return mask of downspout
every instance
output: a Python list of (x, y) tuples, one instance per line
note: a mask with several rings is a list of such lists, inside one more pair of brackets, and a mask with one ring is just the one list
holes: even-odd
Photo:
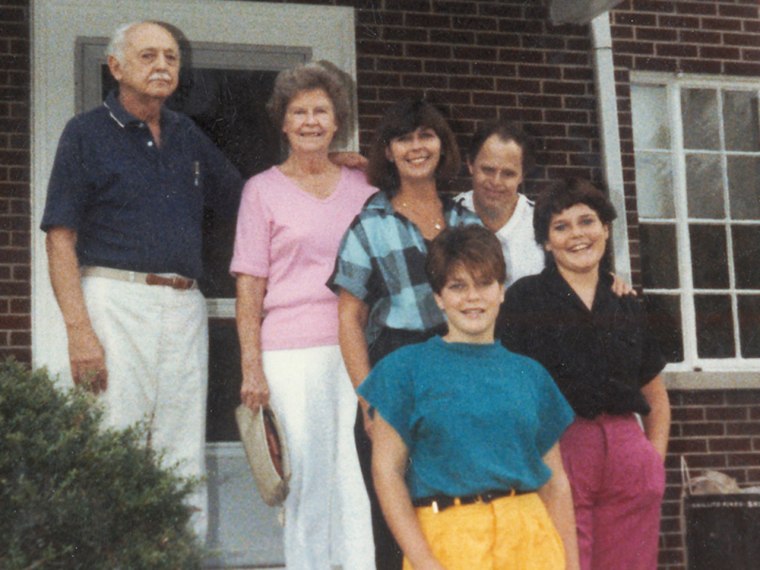
[(591, 20), (591, 33), (593, 46), (594, 68), (597, 102), (597, 109), (601, 131), (601, 151), (603, 162), (604, 179), (609, 192), (609, 197), (618, 215), (612, 226), (612, 238), (615, 270), (616, 274), (628, 282), (632, 283), (625, 200), (615, 79), (613, 62), (609, 12), (605, 12)]

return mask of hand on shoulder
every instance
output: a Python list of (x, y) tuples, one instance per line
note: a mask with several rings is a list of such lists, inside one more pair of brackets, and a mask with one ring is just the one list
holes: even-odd
[(352, 151), (339, 151), (335, 152), (330, 152), (329, 157), (330, 161), (335, 165), (365, 171), (368, 164), (368, 159), (359, 153)]

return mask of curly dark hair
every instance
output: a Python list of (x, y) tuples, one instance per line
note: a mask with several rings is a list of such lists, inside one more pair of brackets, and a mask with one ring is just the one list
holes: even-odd
[(616, 212), (606, 195), (588, 180), (573, 177), (557, 180), (538, 195), (535, 205), (533, 221), (536, 242), (542, 246), (548, 241), (549, 229), (553, 216), (578, 204), (585, 204), (597, 213), (601, 222), (605, 225), (610, 224), (616, 217)]

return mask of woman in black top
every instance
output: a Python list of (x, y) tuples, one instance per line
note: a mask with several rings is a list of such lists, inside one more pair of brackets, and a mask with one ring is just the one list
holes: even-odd
[[(509, 288), (503, 308), (499, 333), (506, 348), (535, 358), (547, 368), (578, 416), (560, 441), (563, 460), (573, 490), (581, 565), (584, 570), (652, 570), (656, 568), (660, 510), (664, 487), (664, 462), (670, 426), (670, 406), (661, 373), (665, 363), (647, 327), (641, 303), (633, 296), (616, 297), (610, 290), (611, 276), (601, 266), (606, 258), (610, 224), (616, 213), (606, 197), (586, 180), (572, 179), (559, 181), (538, 197), (534, 215), (535, 237), (547, 252), (547, 267), (541, 274), (521, 279)], [(642, 415), (643, 432), (634, 414)]]

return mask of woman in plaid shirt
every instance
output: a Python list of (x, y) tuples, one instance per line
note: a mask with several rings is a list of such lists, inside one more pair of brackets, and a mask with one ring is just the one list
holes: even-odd
[[(358, 387), (378, 360), (400, 346), (422, 341), (445, 329), (443, 314), (436, 304), (424, 271), (428, 244), (446, 227), (480, 222), (476, 215), (439, 193), (459, 172), (460, 158), (454, 135), (442, 115), (428, 102), (404, 100), (392, 106), (382, 118), (370, 153), (367, 173), (369, 183), (381, 189), (366, 204), (350, 226), (341, 243), (334, 272), (328, 284), (339, 296), (340, 346), (353, 386)], [(377, 568), (393, 570), (401, 567), (401, 553), (385, 523), (375, 496), (370, 472), (372, 423), (366, 402), (360, 399), (361, 411), (357, 419), (357, 447), (372, 505)]]

